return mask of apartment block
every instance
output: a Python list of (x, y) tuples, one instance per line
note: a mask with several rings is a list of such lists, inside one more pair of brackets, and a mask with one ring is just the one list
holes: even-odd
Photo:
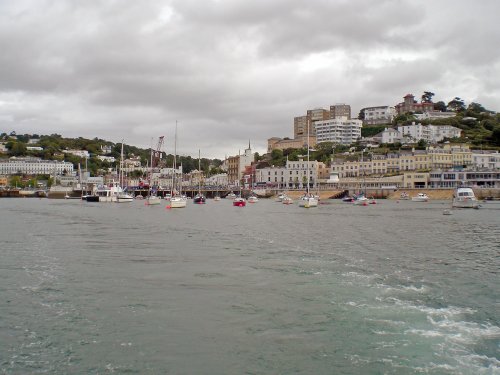
[(376, 106), (374, 107), (368, 107), (361, 109), (364, 113), (364, 119), (362, 120), (364, 125), (373, 125), (390, 124), (396, 115), (396, 111), (394, 107), (388, 106)]
[(350, 119), (344, 116), (345, 117), (340, 117), (323, 121), (318, 121), (315, 123), (316, 127), (316, 139), (318, 143), (328, 141), (336, 144), (349, 145), (357, 140), (361, 137), (362, 120)]
[(347, 117), (347, 119), (351, 119), (351, 109), (350, 105), (349, 105), (341, 103), (339, 104), (331, 105), (330, 108), (329, 119), (334, 119)]

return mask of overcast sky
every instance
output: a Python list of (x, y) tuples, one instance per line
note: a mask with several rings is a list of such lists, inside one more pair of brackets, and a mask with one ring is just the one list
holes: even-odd
[(491, 110), (500, 111), (500, 0), (407, 1), (403, 0), (245, 0), (84, 0), (0, 0), (0, 132), (49, 134), (58, 133), (65, 137), (100, 138), (146, 148), (161, 135), (167, 136), (165, 151), (172, 152), (175, 124), (178, 120), (178, 154), (197, 156), (199, 148), (203, 157), (218, 158), (237, 154), (251, 142), (253, 151), (265, 153), (268, 137), (293, 137), (293, 117), (305, 114), (306, 110), (341, 103), (350, 104), (355, 117), (363, 106), (396, 105), (409, 92), (420, 98), (423, 91), (435, 92), (434, 100), (449, 101), (457, 96), (469, 103), (475, 100)]

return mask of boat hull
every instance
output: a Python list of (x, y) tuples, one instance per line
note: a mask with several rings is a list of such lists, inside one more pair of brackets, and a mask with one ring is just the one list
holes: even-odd
[(233, 206), (242, 207), (246, 206), (246, 202), (245, 199), (241, 198), (235, 198), (233, 201)]

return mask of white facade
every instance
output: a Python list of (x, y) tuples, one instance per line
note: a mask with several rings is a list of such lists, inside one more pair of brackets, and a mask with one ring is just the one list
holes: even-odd
[[(287, 161), (286, 166), (284, 167), (269, 167), (255, 170), (256, 180), (257, 183), (264, 183), (282, 188), (292, 187), (305, 188), (307, 180), (308, 170), (308, 162), (299, 157), (299, 161)], [(311, 187), (316, 186), (319, 178), (318, 173), (320, 166), (321, 162), (315, 161), (309, 161), (309, 183)]]
[(213, 175), (205, 179), (205, 184), (208, 185), (223, 186), (227, 186), (228, 184), (228, 177), (226, 173), (222, 173), (224, 174), (219, 174)]
[(116, 161), (115, 157), (107, 156), (98, 155), (97, 158), (102, 161), (105, 161), (111, 163), (117, 162)]
[(392, 143), (401, 142), (403, 138), (401, 132), (393, 128), (387, 128), (382, 132), (380, 133), (381, 139), (381, 143)]
[(491, 151), (473, 150), (472, 153), (472, 160), (473, 166), (479, 169), (496, 170), (500, 170), (500, 153), (497, 151)]
[(62, 152), (66, 153), (81, 157), (82, 158), (89, 158), (90, 156), (89, 152), (86, 150), (65, 150)]
[(340, 117), (338, 118), (315, 122), (317, 143), (329, 141), (336, 144), (349, 145), (358, 140), (361, 136), (362, 121), (355, 119), (349, 119), (346, 117)]
[(64, 162), (48, 160), (42, 160), (38, 158), (17, 158), (13, 157), (7, 160), (0, 160), (0, 174), (7, 175), (22, 173), (23, 174), (32, 174), (61, 175), (64, 171), (69, 174), (73, 173), (73, 164), (69, 162)]
[(251, 150), (250, 145), (250, 141), (249, 143), (249, 147), (245, 150), (244, 154), (239, 155), (239, 171), (238, 176), (241, 176), (244, 171), (245, 171), (245, 167), (249, 166), (255, 161), (255, 157)]
[(394, 107), (386, 106), (377, 106), (375, 107), (370, 107), (364, 108), (364, 118), (363, 123), (372, 125), (375, 124), (384, 124), (391, 123), (396, 115), (396, 111)]
[(409, 137), (412, 141), (417, 142), (421, 140), (424, 140), (430, 143), (435, 143), (441, 141), (445, 138), (453, 138), (460, 137), (461, 131), (460, 129), (447, 125), (440, 126), (438, 125), (425, 125), (412, 123), (411, 125), (404, 125), (398, 126), (398, 130), (401, 132), (403, 137)]
[(43, 148), (38, 146), (28, 146), (25, 148), (29, 151), (43, 151)]
[(412, 115), (417, 119), (419, 120), (434, 119), (441, 119), (453, 117), (457, 116), (455, 112), (451, 112), (431, 111), (427, 111), (429, 112), (420, 113), (416, 113)]

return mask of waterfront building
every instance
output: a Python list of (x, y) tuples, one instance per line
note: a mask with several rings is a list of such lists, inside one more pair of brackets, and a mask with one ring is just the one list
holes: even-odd
[(480, 169), (485, 170), (483, 169), (494, 170), (500, 170), (500, 154), (498, 151), (478, 150), (472, 150), (472, 164), (474, 168)]
[(373, 125), (390, 124), (396, 115), (396, 111), (394, 107), (388, 106), (376, 106), (374, 107), (367, 107), (362, 109), (364, 114), (363, 125)]
[(244, 172), (246, 167), (252, 165), (255, 160), (255, 156), (252, 152), (250, 142), (249, 140), (248, 148), (244, 150), (244, 153), (234, 156), (227, 158), (227, 169), (228, 181), (229, 185), (239, 186)]
[(227, 186), (228, 184), (228, 176), (225, 172), (220, 174), (213, 175), (211, 176), (206, 178), (205, 180), (205, 184), (212, 186)]
[(426, 171), (435, 169), (464, 168), (470, 168), (473, 164), (473, 157), (468, 145), (464, 144), (446, 144), (439, 147), (435, 147), (431, 146), (424, 150), (401, 151), (397, 153), (389, 153), (385, 155), (370, 154), (370, 158), (362, 161), (349, 161), (337, 159), (331, 161), (332, 172), (338, 173), (339, 177), (359, 177), (364, 174), (369, 175), (373, 174), (378, 175), (411, 171)]
[(403, 97), (404, 101), (396, 105), (395, 109), (398, 115), (403, 114), (408, 112), (421, 113), (432, 111), (434, 111), (434, 103), (426, 103), (424, 102), (420, 103), (415, 100), (413, 94), (408, 94)]
[(63, 161), (47, 160), (43, 160), (39, 158), (27, 157), (10, 157), (12, 158), (0, 160), (0, 174), (5, 175), (22, 174), (39, 175), (43, 174), (50, 175), (72, 174), (74, 168), (72, 163)]
[[(301, 156), (298, 161), (287, 161), (285, 167), (278, 167), (272, 166), (255, 170), (255, 178), (257, 183), (264, 184), (278, 188), (305, 188), (308, 180), (309, 180), (311, 187), (316, 187), (320, 180), (326, 180), (329, 176), (329, 171), (324, 163), (316, 161), (310, 161), (308, 162)], [(309, 176), (307, 176), (307, 170), (309, 170)]]
[(336, 144), (349, 145), (361, 138), (361, 134), (362, 120), (350, 119), (345, 116), (322, 121), (318, 121), (315, 123), (316, 129), (316, 139), (317, 143), (329, 141)]
[(436, 170), (431, 172), (429, 178), (429, 188), (446, 188), (469, 187), (491, 188), (500, 189), (500, 170), (481, 171), (471, 170)]

